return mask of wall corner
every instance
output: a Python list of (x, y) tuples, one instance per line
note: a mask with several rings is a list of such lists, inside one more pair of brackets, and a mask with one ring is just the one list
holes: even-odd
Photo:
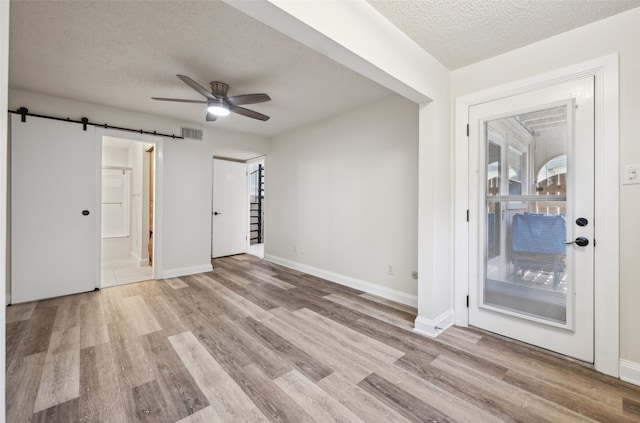
[(435, 338), (445, 331), (454, 324), (454, 314), (453, 309), (449, 309), (439, 316), (434, 319), (429, 319), (422, 316), (418, 315), (415, 320), (414, 332), (424, 336)]

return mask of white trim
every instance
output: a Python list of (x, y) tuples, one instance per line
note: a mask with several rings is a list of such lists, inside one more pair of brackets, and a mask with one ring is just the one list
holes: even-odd
[(163, 246), (164, 232), (164, 225), (163, 221), (164, 211), (164, 190), (163, 186), (164, 174), (164, 139), (161, 139), (155, 143), (154, 150), (155, 154), (154, 159), (154, 189), (153, 222), (153, 251), (152, 264), (153, 278), (158, 279), (162, 278), (164, 260), (163, 256), (164, 250)]
[(619, 333), (620, 317), (619, 310), (620, 261), (619, 248), (620, 234), (619, 211), (620, 205), (619, 110), (619, 61), (618, 54), (614, 54), (600, 60), (599, 66), (595, 71), (595, 130), (595, 201), (594, 218), (597, 223), (594, 227), (594, 239), (597, 243), (594, 258), (594, 294), (595, 368), (599, 371), (617, 377), (619, 373)]
[(619, 369), (620, 379), (626, 382), (634, 384), (640, 386), (640, 363), (633, 362), (628, 360), (620, 359), (619, 362)]
[(374, 295), (413, 307), (417, 307), (417, 295), (410, 294), (351, 277), (286, 259), (271, 255), (265, 254), (264, 260), (296, 270), (333, 282)]
[(595, 77), (595, 121), (596, 125), (595, 142), (596, 155), (595, 162), (595, 220), (599, 223), (594, 228), (597, 247), (594, 263), (594, 344), (595, 368), (600, 372), (617, 377), (619, 368), (619, 172), (619, 58), (617, 53), (530, 78), (460, 97), (455, 100), (454, 143), (455, 159), (454, 176), (455, 182), (454, 205), (454, 307), (455, 325), (468, 326), (468, 310), (466, 306), (466, 299), (469, 292), (469, 236), (466, 212), (469, 208), (468, 189), (468, 138), (466, 134), (469, 107), (490, 101), (555, 85), (564, 82), (590, 76)]
[(166, 270), (163, 272), (161, 277), (156, 279), (162, 279), (173, 278), (183, 276), (213, 271), (213, 268), (211, 264), (206, 265), (194, 266), (182, 268), (172, 269)]
[(436, 337), (454, 324), (454, 309), (449, 309), (439, 316), (432, 320), (419, 316), (415, 319), (414, 328), (413, 332), (430, 337)]
[(102, 203), (102, 136), (98, 134), (102, 131), (102, 129), (96, 128), (94, 136), (96, 141), (95, 158), (95, 180), (96, 204), (94, 208), (97, 215), (94, 231), (95, 235), (94, 236), (97, 244), (96, 253), (97, 254), (94, 280), (95, 282), (95, 288), (102, 288)]

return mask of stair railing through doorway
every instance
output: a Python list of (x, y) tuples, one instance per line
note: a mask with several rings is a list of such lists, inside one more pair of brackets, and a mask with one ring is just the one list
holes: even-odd
[(250, 173), (250, 194), (251, 198), (250, 203), (250, 244), (259, 244), (264, 242), (263, 227), (263, 211), (264, 189), (264, 166), (260, 163), (257, 169)]

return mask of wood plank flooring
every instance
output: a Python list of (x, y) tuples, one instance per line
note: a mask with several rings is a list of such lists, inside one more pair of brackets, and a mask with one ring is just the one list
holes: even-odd
[(416, 310), (245, 255), (216, 259), (213, 272), (159, 281), (150, 281), (109, 288), (94, 292), (7, 307), (7, 411), (6, 422), (31, 422), (326, 422), (640, 422), (640, 388), (597, 373), (584, 364), (472, 329), (452, 328), (435, 340), (411, 332)]

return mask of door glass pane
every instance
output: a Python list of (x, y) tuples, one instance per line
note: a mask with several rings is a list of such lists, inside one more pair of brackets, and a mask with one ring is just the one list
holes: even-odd
[[(501, 148), (499, 144), (489, 141), (487, 145), (487, 184), (486, 191), (488, 196), (499, 196), (500, 192), (501, 158)], [(500, 236), (500, 218), (501, 214), (500, 209), (500, 204), (495, 202), (490, 202), (487, 218), (486, 251), (489, 258), (494, 257), (499, 254), (501, 237)]]
[(566, 107), (557, 107), (494, 120), (485, 123), (485, 165), (487, 181), (485, 196), (486, 223), (485, 232), (485, 265), (482, 304), (486, 307), (525, 317), (531, 317), (559, 324), (567, 324), (567, 295), (571, 290), (566, 264), (566, 206), (567, 140)]
[(487, 195), (499, 195), (500, 191), (501, 163), (501, 146), (494, 142), (490, 141), (489, 140), (487, 148)]

